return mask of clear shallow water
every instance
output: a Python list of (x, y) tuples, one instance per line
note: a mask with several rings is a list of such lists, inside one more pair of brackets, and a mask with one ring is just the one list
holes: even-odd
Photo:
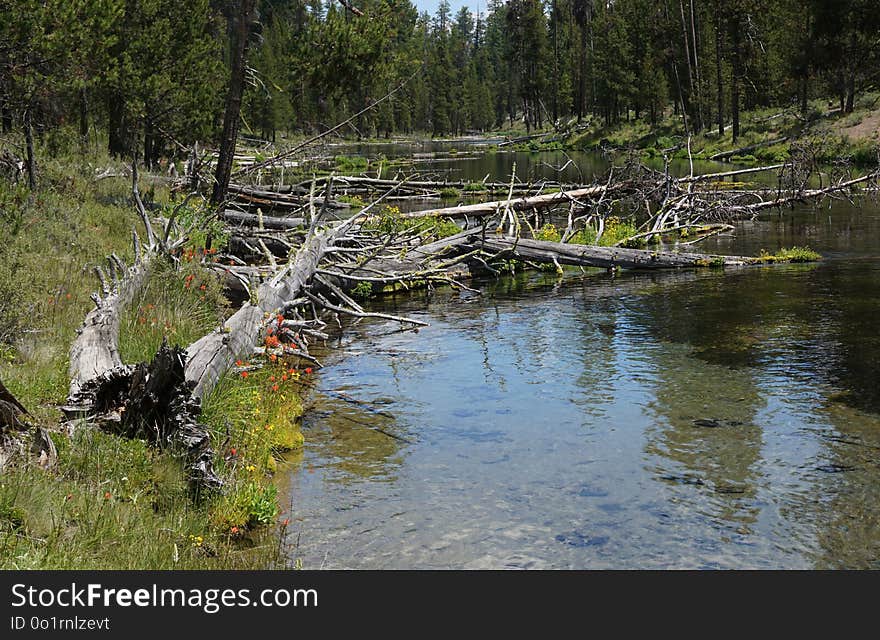
[(564, 279), (533, 274), (482, 284), (483, 297), (446, 291), (387, 299), (382, 304), (432, 323), (420, 332), (396, 332), (393, 324), (366, 321), (352, 327), (326, 353), (303, 429), (307, 445), (289, 471), (292, 560), (311, 568), (880, 568), (880, 221), (876, 203), (857, 209), (838, 203), (833, 209), (787, 211), (741, 227), (734, 237), (712, 239), (699, 249), (727, 253), (756, 253), (762, 248), (808, 244), (827, 258), (817, 265), (759, 267), (724, 271), (607, 274), (570, 272)]

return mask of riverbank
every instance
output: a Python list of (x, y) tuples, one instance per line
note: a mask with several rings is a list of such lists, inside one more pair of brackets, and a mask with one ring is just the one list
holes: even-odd
[[(68, 353), (75, 333), (93, 304), (89, 297), (99, 284), (92, 270), (112, 253), (132, 263), (131, 230), (141, 224), (132, 203), (129, 177), (95, 178), (102, 167), (117, 165), (105, 156), (71, 156), (40, 161), (40, 187), (34, 192), (0, 177), (0, 380), (29, 411), (28, 423), (49, 430), (58, 458), (44, 469), (34, 456), (21, 455), (4, 467), (0, 480), (0, 569), (147, 569), (268, 568), (286, 565), (282, 543), (284, 527), (272, 478), (280, 453), (301, 447), (299, 390), (308, 374), (277, 359), (225, 379), (203, 408), (203, 422), (210, 428), (216, 456), (215, 469), (226, 485), (221, 495), (194, 496), (175, 452), (153, 448), (144, 442), (93, 429), (76, 429), (71, 437), (60, 425), (68, 390)], [(164, 262), (155, 265), (150, 284), (123, 315), (120, 330), (120, 353), (126, 363), (152, 358), (164, 337), (184, 347), (209, 330), (229, 311), (216, 278), (205, 268), (217, 256), (204, 247), (211, 225), (206, 223), (182, 252), (179, 270)], [(170, 206), (168, 190), (157, 176), (143, 175), (139, 188), (148, 206), (161, 213)], [(205, 213), (191, 207), (180, 214), (195, 221)], [(26, 450), (32, 445), (26, 436), (21, 446)]]
[[(847, 162), (859, 167), (876, 166), (880, 155), (880, 92), (868, 92), (857, 98), (852, 114), (844, 114), (824, 100), (812, 100), (807, 114), (801, 114), (795, 106), (785, 109), (760, 109), (741, 112), (741, 135), (733, 142), (731, 122), (725, 122), (724, 133), (719, 135), (717, 122), (691, 137), (690, 152), (695, 159), (720, 159), (743, 164), (785, 162), (791, 157), (793, 143), (809, 146), (815, 160), (820, 163)], [(627, 121), (609, 125), (600, 119), (588, 117), (581, 125), (572, 122), (568, 133), (562, 134), (549, 130), (543, 134), (532, 133), (527, 141), (525, 131), (513, 130), (492, 133), (489, 137), (502, 136), (513, 141), (512, 147), (519, 150), (541, 151), (558, 149), (623, 151), (638, 150), (646, 157), (660, 157), (665, 152), (676, 158), (688, 158), (687, 133), (683, 119), (670, 113), (652, 126), (647, 119)]]

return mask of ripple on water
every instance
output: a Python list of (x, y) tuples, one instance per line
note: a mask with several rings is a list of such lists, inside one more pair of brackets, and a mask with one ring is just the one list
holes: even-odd
[[(437, 291), (427, 306), (419, 295), (396, 297), (396, 313), (418, 312), (432, 324), (418, 333), (390, 333), (394, 324), (360, 322), (345, 351), (319, 355), (328, 365), (316, 379), (328, 391), (305, 421), (306, 451), (290, 487), (299, 546), (293, 553), (308, 567), (409, 568), (732, 568), (877, 567), (880, 556), (880, 402), (880, 343), (876, 338), (876, 318), (880, 316), (880, 261), (875, 257), (855, 266), (828, 261), (820, 266), (751, 269), (708, 273), (589, 275), (560, 282), (538, 275), (487, 285), (485, 300), (464, 302), (456, 293)], [(755, 245), (753, 232), (714, 241), (731, 252), (753, 253), (776, 242), (772, 225)], [(845, 218), (861, 231), (852, 251), (870, 253), (866, 238), (880, 234), (880, 210), (865, 218)], [(810, 241), (817, 250), (838, 247), (833, 222)], [(351, 396), (355, 404), (332, 397), (329, 390)], [(799, 238), (785, 222), (786, 243)]]

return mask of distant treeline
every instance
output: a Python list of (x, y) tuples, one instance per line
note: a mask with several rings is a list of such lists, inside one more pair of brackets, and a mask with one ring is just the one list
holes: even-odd
[[(609, 124), (632, 118), (656, 121), (672, 110), (690, 131), (732, 126), (736, 137), (740, 110), (777, 106), (806, 110), (810, 97), (832, 97), (843, 111), (852, 110), (855, 95), (877, 82), (880, 71), (880, 2), (876, 0), (590, 0), (490, 0), (484, 13), (475, 16), (464, 8), (454, 15), (444, 0), (435, 15), (420, 14), (409, 0), (261, 0), (248, 57), (247, 87), (242, 108), (242, 131), (270, 140), (280, 132), (318, 132), (361, 110), (403, 85), (394, 95), (352, 122), (349, 133), (370, 138), (400, 133), (460, 134), (516, 125), (531, 129), (555, 126), (591, 115)], [(0, 0), (0, 118), (3, 132), (26, 131), (61, 147), (101, 132), (112, 153), (127, 156), (136, 151), (148, 162), (199, 140), (216, 142), (221, 128), (231, 43), (239, 0)]]

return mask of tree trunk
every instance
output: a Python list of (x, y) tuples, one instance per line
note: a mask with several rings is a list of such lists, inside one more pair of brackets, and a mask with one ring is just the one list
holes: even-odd
[(461, 217), (465, 216), (482, 217), (502, 212), (509, 206), (512, 210), (525, 211), (547, 208), (570, 203), (572, 199), (576, 200), (599, 195), (622, 187), (626, 187), (628, 183), (616, 183), (608, 187), (601, 185), (528, 197), (486, 202), (474, 204), (417, 211), (399, 214), (401, 218), (407, 219), (427, 217)]
[(558, 101), (559, 95), (559, 50), (558, 35), (559, 21), (556, 0), (552, 0), (551, 15), (552, 20), (553, 56), (553, 62), (554, 68), (552, 78), (552, 101), (551, 105), (553, 122), (558, 122), (559, 116), (559, 105)]
[(108, 132), (108, 152), (113, 156), (119, 158), (128, 154), (130, 147), (127, 143), (127, 135), (125, 131), (125, 102), (121, 95), (115, 94), (110, 97), (108, 108), (109, 115)]
[(8, 98), (5, 94), (0, 94), (0, 130), (5, 134), (11, 133), (13, 126), (13, 116), (12, 111), (9, 107), (8, 102)]
[(731, 18), (732, 58), (732, 63), (733, 69), (731, 85), (731, 103), (732, 125), (732, 141), (736, 142), (739, 137), (740, 133), (739, 103), (740, 99), (740, 83), (742, 72), (740, 42), (741, 37), (740, 28), (740, 17), (736, 14)]
[(722, 68), (722, 34), (721, 15), (720, 0), (716, 0), (715, 9), (715, 37), (716, 59), (716, 77), (717, 99), (717, 119), (719, 135), (723, 137), (725, 129), (724, 124)]
[(88, 119), (88, 106), (86, 88), (81, 88), (79, 92), (79, 134), (82, 145), (84, 149), (88, 143), (88, 134), (89, 130)]
[(488, 234), (484, 236), (475, 236), (467, 245), (472, 248), (479, 248), (490, 253), (509, 252), (513, 257), (545, 263), (557, 262), (565, 265), (607, 268), (648, 269), (661, 269), (711, 266), (740, 266), (749, 264), (753, 260), (749, 257), (634, 249), (619, 247), (603, 247), (591, 245), (578, 245)]
[(846, 94), (845, 113), (852, 113), (854, 109), (855, 81), (855, 70), (850, 70), (848, 74), (846, 88)]
[(225, 198), (230, 176), (240, 124), (241, 103), (244, 90), (245, 63), (251, 27), (256, 11), (256, 0), (240, 0), (237, 15), (234, 19), (231, 70), (224, 117), (223, 131), (211, 202), (215, 206), (219, 205)]
[[(688, 79), (688, 102), (693, 106), (697, 99), (694, 88), (694, 73), (690, 51), (689, 38), (688, 30), (686, 20), (683, 0), (679, 0), (684, 50), (687, 65)], [(698, 131), (700, 127), (699, 117), (693, 127)]]
[(581, 122), (585, 112), (586, 95), (586, 61), (587, 33), (585, 28), (581, 25), (581, 47), (579, 59), (578, 91), (577, 94), (577, 122)]
[(25, 128), (26, 150), (26, 166), (28, 178), (28, 185), (31, 190), (35, 190), (37, 185), (36, 178), (36, 166), (33, 136), (32, 111), (32, 107), (28, 106), (25, 112), (24, 122)]
[(704, 118), (703, 103), (703, 78), (700, 66), (699, 55), (700, 48), (699, 46), (698, 31), (696, 27), (696, 18), (694, 8), (694, 0), (690, 0), (689, 4), (690, 12), (690, 20), (692, 36), (692, 44), (695, 74), (696, 74), (696, 83), (698, 115), (699, 122), (698, 124), (700, 131), (711, 119), (711, 113)]
[(144, 132), (144, 153), (143, 155), (145, 168), (149, 171), (152, 170), (155, 158), (154, 157), (154, 151), (155, 143), (154, 130), (152, 122), (149, 118), (145, 121)]

